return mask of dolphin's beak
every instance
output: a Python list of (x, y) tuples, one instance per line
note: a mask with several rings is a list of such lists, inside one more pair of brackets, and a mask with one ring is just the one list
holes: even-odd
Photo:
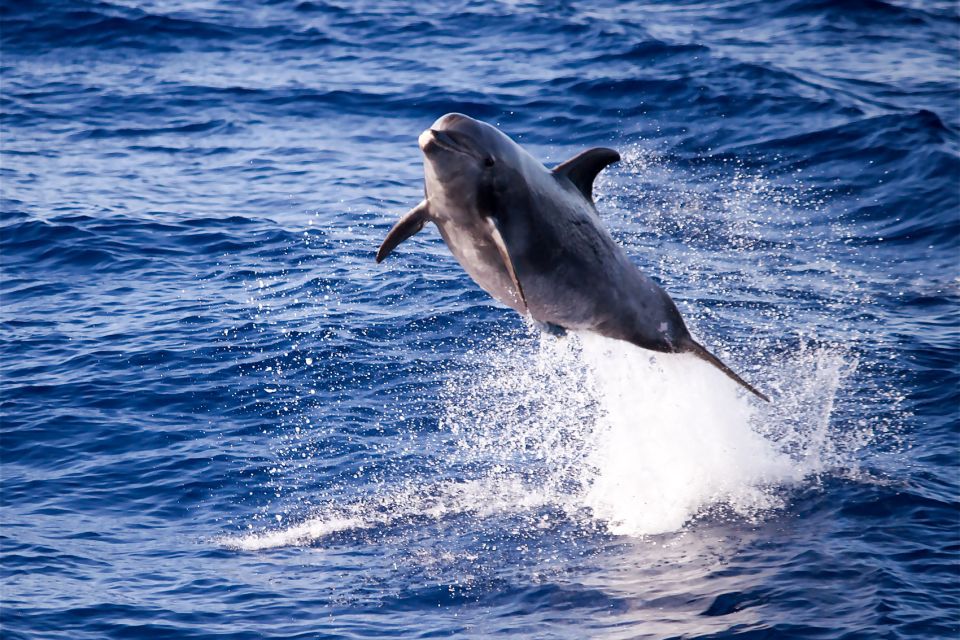
[(420, 147), (423, 152), (427, 152), (429, 146), (433, 145), (451, 152), (474, 156), (475, 155), (468, 146), (465, 145), (452, 135), (442, 130), (437, 130), (432, 128), (424, 131), (419, 137), (418, 142)]
[(421, 133), (418, 139), (418, 144), (421, 150), (425, 152), (428, 145), (433, 141), (434, 137), (434, 133), (432, 129), (427, 129)]

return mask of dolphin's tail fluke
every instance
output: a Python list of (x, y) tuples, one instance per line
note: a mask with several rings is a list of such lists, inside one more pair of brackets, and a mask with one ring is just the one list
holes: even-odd
[(730, 378), (766, 402), (770, 401), (768, 397), (748, 383), (718, 358), (711, 353), (704, 347), (691, 338), (682, 346), (681, 351), (691, 353), (699, 358), (708, 362), (718, 368)]

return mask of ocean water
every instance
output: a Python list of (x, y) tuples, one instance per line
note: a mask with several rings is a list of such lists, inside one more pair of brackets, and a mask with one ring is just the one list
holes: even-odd
[[(956, 638), (960, 631), (960, 328), (960, 13), (955, 2), (889, 0), (706, 2), (428, 2), (79, 0), (1, 4), (0, 432), (0, 634), (5, 638), (823, 638)], [(720, 373), (687, 356), (655, 354), (593, 335), (545, 336), (476, 287), (429, 226), (377, 266), (374, 252), (395, 219), (422, 198), (422, 163), (416, 136), (439, 116), (455, 110), (497, 125), (550, 166), (590, 146), (614, 146), (624, 160), (602, 172), (595, 190), (599, 214), (635, 263), (671, 292), (696, 337), (773, 398), (768, 406), (746, 397)]]

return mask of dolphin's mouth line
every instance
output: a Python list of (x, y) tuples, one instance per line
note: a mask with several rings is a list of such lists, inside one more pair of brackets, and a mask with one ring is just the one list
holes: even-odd
[[(455, 153), (472, 157), (478, 157), (478, 154), (468, 147), (460, 143), (453, 137), (441, 130), (429, 129), (424, 132), (424, 137), (427, 137), (427, 142), (431, 142), (440, 148)], [(420, 146), (425, 151), (426, 149), (426, 142)]]

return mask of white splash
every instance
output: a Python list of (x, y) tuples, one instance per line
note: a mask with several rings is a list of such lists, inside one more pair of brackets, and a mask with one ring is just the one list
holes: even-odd
[(559, 340), (544, 337), (525, 359), (516, 346), (486, 352), (486, 362), (472, 369), (483, 373), (452, 381), (448, 389), (445, 423), (458, 438), (462, 456), (486, 468), (486, 474), (524, 475), (529, 485), (549, 494), (552, 502), (570, 512), (588, 513), (616, 534), (645, 535), (676, 531), (707, 510), (721, 507), (747, 518), (781, 505), (780, 488), (800, 481), (833, 463), (833, 438), (829, 431), (833, 399), (844, 377), (852, 370), (840, 353), (822, 350), (806, 352), (775, 370), (753, 372), (758, 384), (777, 372), (786, 378), (771, 386), (781, 391), (770, 405), (758, 403), (714, 367), (691, 356), (648, 352), (620, 341), (587, 334)]
[(654, 534), (677, 530), (703, 509), (721, 502), (741, 514), (777, 506), (768, 486), (797, 481), (803, 474), (789, 457), (750, 426), (763, 416), (760, 408), (721, 373), (709, 365), (689, 355), (651, 355), (625, 344), (593, 336), (584, 336), (584, 358), (594, 377), (603, 410), (598, 420), (596, 447), (587, 458), (597, 473), (583, 493), (583, 500), (616, 534)]
[(480, 520), (500, 514), (530, 515), (551, 507), (586, 525), (599, 524), (615, 535), (645, 536), (681, 530), (701, 515), (719, 509), (748, 520), (782, 505), (782, 489), (843, 461), (829, 423), (836, 391), (853, 368), (841, 351), (805, 348), (794, 357), (749, 376), (758, 386), (774, 393), (772, 404), (760, 404), (712, 366), (691, 356), (648, 352), (623, 342), (585, 333), (560, 339), (530, 334), (525, 338), (503, 338), (470, 355), (461, 371), (451, 375), (443, 393), (443, 426), (451, 455), (442, 458), (429, 477), (408, 477), (391, 486), (378, 486), (372, 495), (350, 501), (331, 500), (306, 520), (274, 529), (221, 538), (225, 546), (247, 551), (309, 544), (344, 531), (370, 531), (424, 518), (434, 521), (465, 515)]

